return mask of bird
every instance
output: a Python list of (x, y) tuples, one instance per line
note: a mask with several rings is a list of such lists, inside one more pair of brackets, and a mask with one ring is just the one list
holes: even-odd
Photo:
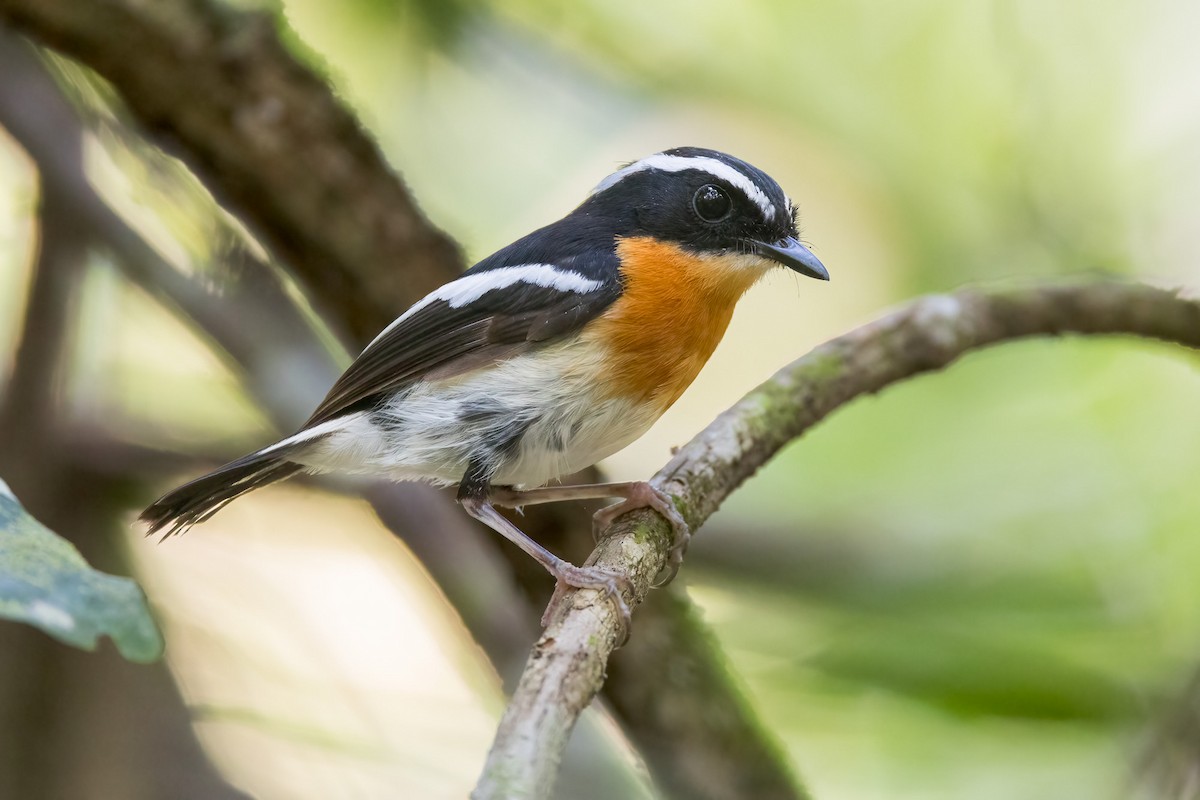
[(557, 598), (569, 587), (603, 591), (628, 626), (628, 578), (599, 567), (574, 565), (548, 551), (497, 510), (556, 501), (611, 498), (619, 501), (596, 512), (593, 527), (599, 533), (624, 512), (648, 506), (666, 518), (675, 532), (667, 578), (673, 577), (689, 538), (688, 526), (668, 495), (645, 481), (565, 486), (549, 484), (614, 454), (644, 434), (694, 380), (723, 337), (739, 297), (773, 268), (782, 266), (809, 277), (829, 281), (827, 269), (799, 239), (797, 208), (774, 179), (745, 161), (714, 149), (678, 146), (626, 164), (603, 179), (572, 212), (498, 250), (408, 308), (364, 348), (297, 432), (166, 493), (140, 514), (150, 534), (163, 530), (165, 538), (206, 520), (241, 495), (300, 473), (340, 472), (457, 487), (457, 501), (467, 513), (521, 548), (555, 577)]

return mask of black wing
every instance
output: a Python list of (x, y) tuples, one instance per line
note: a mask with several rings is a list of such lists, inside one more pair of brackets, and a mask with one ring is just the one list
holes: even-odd
[[(498, 253), (418, 304), (417, 310), (400, 319), (369, 345), (338, 380), (304, 427), (308, 427), (378, 404), (383, 396), (420, 379), (452, 377), (515, 355), (577, 330), (613, 303), (620, 292), (616, 257), (611, 248), (559, 259), (554, 267), (543, 261), (540, 277), (547, 277), (549, 268), (560, 272), (566, 277), (549, 286), (519, 279), (483, 292), (476, 298), (455, 307), (454, 286), (470, 276), (507, 274)], [(584, 289), (577, 292), (564, 286)]]

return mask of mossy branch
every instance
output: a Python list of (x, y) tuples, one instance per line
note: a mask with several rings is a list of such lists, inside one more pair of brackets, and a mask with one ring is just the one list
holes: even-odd
[[(946, 367), (967, 352), (997, 343), (1034, 336), (1071, 334), (1140, 336), (1200, 349), (1200, 302), (1142, 284), (1090, 280), (1073, 283), (993, 289), (971, 289), (948, 295), (928, 296), (823, 345), (776, 374), (722, 414), (677, 453), (651, 482), (675, 496), (677, 505), (694, 531), (713, 513), (730, 493), (786, 445), (846, 403), (905, 379)], [(611, 603), (589, 589), (570, 594), (533, 648), (521, 680), (503, 717), (473, 798), (548, 798), (562, 750), (577, 718), (603, 685), (608, 658), (620, 640), (621, 623)], [(620, 519), (586, 562), (627, 575), (633, 588), (630, 605), (641, 603), (666, 559), (671, 533), (668, 523), (650, 511), (636, 511)]]

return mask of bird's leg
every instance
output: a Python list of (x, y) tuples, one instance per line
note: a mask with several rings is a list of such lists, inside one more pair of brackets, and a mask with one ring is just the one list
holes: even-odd
[(644, 481), (594, 484), (540, 488), (520, 491), (507, 487), (490, 487), (487, 498), (494, 504), (507, 507), (517, 507), (552, 502), (620, 497), (622, 501), (600, 509), (593, 517), (593, 535), (597, 540), (616, 518), (632, 510), (649, 507), (659, 513), (672, 525), (674, 536), (663, 578), (656, 581), (655, 586), (664, 586), (675, 578), (691, 538), (689, 527), (675, 506), (669, 495)]
[(555, 592), (542, 618), (542, 626), (546, 626), (564, 595), (566, 588), (594, 589), (603, 592), (614, 604), (620, 616), (626, 637), (630, 624), (630, 610), (622, 593), (634, 593), (628, 578), (597, 567), (576, 566), (556, 556), (529, 537), (498, 512), (486, 496), (486, 487), (482, 487), (484, 492), (472, 491), (472, 485), (464, 481), (459, 493), (459, 501), (468, 514), (487, 525), (515, 544), (541, 564), (556, 580)]

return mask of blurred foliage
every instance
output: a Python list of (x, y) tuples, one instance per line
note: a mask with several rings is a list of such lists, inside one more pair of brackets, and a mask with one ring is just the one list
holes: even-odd
[[(657, 430), (611, 465), (618, 477), (645, 477), (666, 459), (666, 443), (683, 441), (758, 375), (910, 295), (970, 282), (1099, 270), (1199, 287), (1200, 53), (1194, 46), (1200, 6), (1167, 0), (1105, 4), (912, 0), (906, 3), (716, 2), (405, 0), (271, 1), (294, 32), (298, 55), (322, 70), (356, 108), (431, 216), (478, 257), (560, 214), (614, 165), (675, 144), (726, 148), (768, 169), (798, 201), (804, 234), (834, 274), (828, 290), (772, 283), (768, 290), (788, 310), (739, 314), (728, 339), (748, 344), (717, 352), (705, 398), (686, 397)], [(1046, 341), (1006, 346), (850, 407), (812, 432), (746, 485), (699, 536), (684, 574), (767, 721), (780, 734), (817, 798), (1122, 797), (1145, 732), (1200, 660), (1200, 491), (1200, 376), (1194, 355), (1147, 343)], [(182, 446), (237, 436), (259, 445), (268, 435), (264, 422), (205, 346), (142, 294), (118, 286), (100, 262), (78, 336), (86, 344), (72, 399), (142, 434)], [(171, 166), (102, 127), (88, 149), (94, 178), (106, 197), (185, 270), (212, 263), (220, 212)], [(336, 693), (306, 712), (287, 701), (241, 713), (319, 738), (330, 707), (353, 707)], [(279, 645), (286, 655), (257, 671), (243, 665), (235, 682), (269, 688), (308, 657)], [(470, 784), (478, 754), (440, 755), (437, 786)], [(214, 641), (204, 658), (218, 662), (233, 629), (199, 634)], [(443, 640), (462, 635), (452, 622), (429, 622)], [(271, 527), (302, 530), (306, 514), (278, 520)], [(196, 704), (229, 709), (220, 689)], [(153, 555), (145, 567), (170, 572), (168, 557)], [(0, 205), (26, 215), (30, 204), (8, 197)], [(311, 753), (297, 748), (288, 763), (300, 770)], [(215, 581), (229, 556), (208, 556)]]
[(132, 580), (105, 574), (91, 569), (73, 545), (38, 523), (20, 505), (4, 483), (0, 480), (0, 617), (29, 624), (66, 643), (82, 649), (95, 650), (99, 636), (109, 635), (123, 656), (131, 661), (150, 662), (160, 659), (163, 649), (163, 641), (146, 605), (141, 589)]

